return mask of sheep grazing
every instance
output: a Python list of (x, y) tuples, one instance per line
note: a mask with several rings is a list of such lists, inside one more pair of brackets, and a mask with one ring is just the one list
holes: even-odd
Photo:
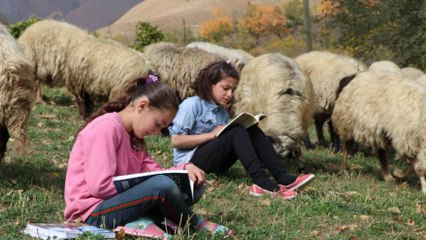
[(245, 66), (241, 74), (240, 84), (235, 93), (236, 102), (234, 107), (237, 114), (244, 111), (254, 114), (263, 113), (267, 116), (259, 125), (268, 137), (272, 140), (274, 147), (279, 155), (284, 157), (291, 152), (296, 154), (300, 170), (302, 166), (299, 160), (300, 154), (300, 141), (307, 132), (312, 115), (313, 99), (313, 95), (312, 84), (307, 76), (301, 71), (296, 63), (291, 59), (280, 54), (264, 54), (253, 59)]
[(24, 31), (18, 40), (25, 53), (35, 64), (36, 80), (51, 87), (66, 87), (75, 97), (79, 110), (81, 116), (86, 117), (90, 115), (94, 110), (95, 103), (101, 103), (113, 97), (117, 91), (119, 91), (126, 81), (137, 75), (146, 76), (150, 70), (155, 70), (149, 62), (141, 53), (127, 47), (115, 41), (97, 38), (89, 34), (85, 31), (65, 22), (53, 20), (42, 20), (32, 25)]
[[(300, 67), (310, 79), (312, 83), (314, 94), (314, 120), (317, 136), (318, 144), (324, 147), (329, 147), (323, 133), (323, 125), (328, 121), (330, 135), (334, 152), (337, 152), (340, 148), (337, 137), (333, 129), (330, 119), (336, 99), (336, 91), (338, 88), (340, 80), (367, 69), (364, 63), (354, 58), (347, 56), (324, 51), (310, 51), (312, 52), (305, 53), (295, 58), (295, 60)], [(309, 146), (310, 142), (308, 137), (305, 141), (305, 145)]]
[(189, 86), (195, 79), (200, 71), (207, 66), (217, 61), (226, 60), (218, 55), (209, 53), (203, 50), (196, 48), (188, 48), (175, 45), (175, 44), (163, 42), (157, 42), (145, 47), (144, 52), (147, 58), (151, 61), (158, 72), (162, 80), (169, 84), (176, 92), (181, 100), (193, 95), (192, 89)]
[(401, 70), (404, 75), (412, 79), (416, 79), (425, 74), (422, 70), (412, 67), (404, 67), (406, 68), (402, 68)]
[(26, 57), (16, 41), (5, 26), (0, 24), (0, 103), (1, 107), (0, 120), (0, 164), (3, 160), (7, 147), (7, 143), (10, 136), (15, 140), (17, 152), (20, 156), (24, 153), (27, 140), (27, 124), (30, 114), (33, 100), (34, 78), (34, 66)]
[[(349, 147), (353, 141), (377, 150), (381, 165), (381, 172), (386, 182), (394, 179), (389, 171), (386, 155), (386, 149), (394, 149), (396, 154), (409, 162), (416, 173), (420, 178), (423, 191), (426, 195), (426, 183), (425, 179), (426, 171), (426, 89), (411, 79), (392, 72), (381, 72), (367, 71), (359, 74), (343, 88), (336, 102), (332, 116), (333, 125), (341, 140), (345, 142), (344, 149), (344, 159), (342, 167), (346, 168), (348, 151)], [(400, 171), (397, 175), (404, 175)]]
[(368, 69), (369, 71), (380, 72), (388, 72), (400, 75), (403, 75), (403, 73), (399, 67), (398, 65), (391, 61), (387, 60), (381, 60), (383, 61), (378, 61), (374, 62), (370, 65)]
[(210, 53), (216, 54), (224, 58), (225, 59), (230, 59), (240, 72), (243, 68), (253, 57), (253, 56), (243, 50), (239, 49), (235, 49), (223, 47), (212, 43), (206, 42), (193, 42), (189, 44), (185, 47), (192, 48), (198, 48), (206, 51)]

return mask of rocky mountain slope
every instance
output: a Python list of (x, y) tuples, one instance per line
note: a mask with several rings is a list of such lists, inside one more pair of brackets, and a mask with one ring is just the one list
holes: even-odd
[(143, 0), (0, 0), (0, 22), (7, 25), (24, 20), (33, 15), (42, 18), (53, 16), (57, 19), (62, 19), (66, 21), (88, 30), (93, 31), (99, 28), (113, 23), (127, 11), (139, 3), (143, 2)]
[[(102, 36), (106, 36), (110, 37), (119, 36), (126, 38), (126, 41), (133, 42), (136, 36), (136, 26), (138, 22), (147, 21), (157, 26), (160, 30), (165, 31), (178, 30), (182, 31), (184, 24), (186, 28), (190, 28), (194, 32), (198, 32), (200, 22), (216, 18), (213, 13), (215, 9), (220, 8), (223, 15), (233, 16), (243, 10), (249, 1), (247, 0), (146, 0), (131, 9), (125, 14), (110, 26), (96, 30)], [(250, 0), (251, 3), (278, 3), (283, 1), (277, 0)]]

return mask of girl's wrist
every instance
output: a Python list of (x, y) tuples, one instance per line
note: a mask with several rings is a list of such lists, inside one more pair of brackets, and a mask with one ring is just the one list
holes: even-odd
[(189, 162), (187, 163), (185, 163), (183, 169), (186, 170), (188, 170), (185, 168), (189, 165), (193, 165), (193, 163)]

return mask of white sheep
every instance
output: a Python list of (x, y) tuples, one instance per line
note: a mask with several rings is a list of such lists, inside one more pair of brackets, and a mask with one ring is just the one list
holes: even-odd
[(404, 76), (388, 71), (366, 71), (357, 75), (341, 92), (336, 102), (332, 116), (333, 125), (341, 140), (345, 142), (343, 167), (346, 168), (347, 155), (350, 144), (353, 141), (377, 150), (381, 164), (381, 173), (386, 181), (394, 180), (389, 170), (385, 151), (390, 148), (394, 149), (397, 154), (409, 162), (420, 178), (423, 191), (426, 195), (426, 183), (425, 179), (426, 169), (426, 89), (416, 82)]
[(27, 124), (30, 114), (33, 100), (34, 78), (34, 66), (24, 54), (16, 41), (5, 26), (0, 24), (0, 110), (0, 163), (2, 162), (7, 148), (7, 143), (10, 136), (15, 140), (17, 152), (20, 155), (24, 153), (27, 140)]
[(404, 67), (406, 68), (402, 68), (401, 70), (405, 76), (406, 76), (412, 79), (416, 79), (421, 76), (425, 74), (422, 70), (412, 67)]
[(338, 139), (334, 132), (330, 119), (336, 99), (336, 94), (340, 81), (344, 78), (366, 70), (367, 68), (364, 63), (352, 57), (346, 56), (341, 54), (337, 54), (326, 51), (313, 51), (297, 56), (295, 60), (303, 71), (308, 75), (312, 83), (314, 94), (314, 121), (317, 135), (318, 143), (324, 147), (328, 147), (322, 129), (324, 125), (328, 120), (330, 136), (333, 143), (333, 150), (337, 153), (339, 146)]
[(215, 62), (225, 60), (218, 55), (209, 53), (203, 50), (196, 48), (188, 48), (175, 45), (175, 44), (163, 42), (160, 42), (151, 44), (144, 49), (144, 53), (146, 56), (152, 63), (157, 70), (162, 80), (169, 84), (176, 92), (177, 94), (182, 100), (194, 94), (189, 85), (196, 80), (195, 79), (201, 70), (207, 66)]
[(224, 58), (225, 59), (231, 60), (232, 62), (236, 67), (239, 72), (241, 72), (241, 71), (246, 64), (254, 57), (245, 51), (240, 49), (236, 49), (228, 48), (211, 43), (207, 42), (193, 42), (189, 44), (185, 47), (192, 48), (198, 48), (206, 51), (210, 53), (216, 54)]
[(372, 63), (369, 67), (368, 69), (369, 71), (380, 72), (388, 72), (400, 75), (403, 75), (403, 73), (397, 64), (389, 60), (380, 60), (382, 61), (377, 61)]
[(128, 80), (137, 75), (146, 76), (150, 70), (155, 70), (143, 54), (127, 47), (115, 41), (97, 38), (89, 34), (85, 31), (68, 23), (54, 20), (42, 20), (32, 25), (24, 31), (18, 40), (25, 53), (35, 64), (35, 71), (37, 80), (52, 87), (65, 87), (75, 96), (80, 113), (83, 117), (87, 117), (94, 109), (95, 103), (101, 103), (113, 97), (116, 92), (120, 90), (123, 85)]
[[(296, 158), (299, 158), (301, 152), (299, 142), (307, 132), (310, 121), (312, 117), (313, 97), (312, 85), (308, 77), (302, 72), (297, 64), (292, 59), (280, 54), (264, 54), (253, 59), (243, 68), (239, 85), (235, 93), (236, 102), (234, 107), (236, 114), (245, 111), (255, 114), (263, 113), (267, 116), (259, 125), (266, 135), (270, 137), (278, 154), (284, 158), (290, 152), (296, 153)], [(301, 168), (301, 164), (299, 160), (299, 168)]]

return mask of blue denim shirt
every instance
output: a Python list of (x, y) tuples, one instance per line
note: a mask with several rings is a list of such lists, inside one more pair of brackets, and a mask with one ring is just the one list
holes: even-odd
[[(224, 107), (208, 100), (203, 99), (197, 96), (187, 98), (187, 99), (182, 102), (169, 130), (171, 135), (177, 134), (180, 135), (192, 135), (206, 133), (213, 131), (217, 126), (226, 124), (229, 120), (229, 115)], [(173, 162), (175, 166), (179, 164), (188, 162), (192, 157), (197, 147), (192, 148), (183, 149), (173, 148)]]

